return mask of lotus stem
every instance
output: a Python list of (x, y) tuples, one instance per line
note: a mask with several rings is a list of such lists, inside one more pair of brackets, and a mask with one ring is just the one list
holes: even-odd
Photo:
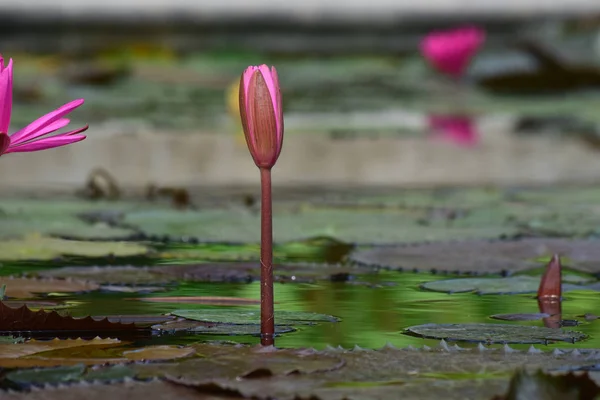
[(261, 271), (261, 345), (266, 346), (274, 345), (274, 304), (273, 281), (273, 266), (272, 262), (273, 258), (272, 219), (272, 200), (271, 177), (271, 168), (260, 168), (261, 176), (261, 253), (260, 257)]

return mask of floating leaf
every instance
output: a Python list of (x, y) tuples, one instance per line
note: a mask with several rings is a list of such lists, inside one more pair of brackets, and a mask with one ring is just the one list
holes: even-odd
[(430, 271), (468, 272), (484, 274), (506, 272), (513, 273), (541, 266), (542, 256), (548, 256), (544, 263), (548, 261), (552, 253), (557, 253), (570, 259), (572, 263), (570, 267), (580, 271), (593, 273), (600, 272), (600, 248), (599, 241), (595, 240), (547, 238), (530, 238), (528, 239), (487, 241), (483, 240), (456, 242), (435, 243), (416, 245), (384, 246), (358, 250), (350, 255), (350, 260), (363, 265)]
[(68, 293), (87, 292), (97, 290), (100, 286), (94, 283), (78, 280), (40, 279), (35, 279), (8, 277), (0, 277), (0, 284), (7, 284), (7, 290), (6, 295), (11, 298), (28, 298), (35, 297), (36, 294), (55, 293)]
[(454, 341), (480, 342), (485, 343), (540, 343), (544, 344), (555, 341), (566, 341), (572, 343), (583, 340), (588, 336), (579, 332), (533, 326), (529, 326), (502, 324), (490, 324), (480, 323), (478, 324), (427, 324), (406, 328), (407, 333), (426, 338), (439, 339)]
[[(458, 220), (449, 225), (446, 219), (431, 222), (427, 225), (420, 223), (415, 216), (401, 211), (324, 209), (285, 207), (276, 207), (274, 211), (274, 229), (277, 233), (277, 241), (287, 242), (307, 237), (334, 237), (347, 243), (388, 243), (477, 238), (485, 237), (492, 238), (516, 233), (516, 228), (505, 224), (505, 216), (497, 213), (475, 211), (466, 218)], [(260, 225), (259, 214), (237, 209), (204, 209), (199, 211), (149, 210), (127, 213), (124, 222), (138, 228), (148, 235), (169, 235), (173, 237), (195, 237), (202, 240), (221, 242), (230, 241), (256, 244), (259, 240), (255, 227)], [(397, 229), (400, 225), (405, 229)]]
[(496, 314), (489, 317), (491, 318), (500, 320), (513, 321), (530, 321), (539, 320), (550, 317), (550, 314), (544, 313), (523, 313), (521, 314)]
[[(211, 262), (206, 264), (175, 265), (148, 267), (134, 267), (130, 266), (114, 267), (68, 267), (36, 272), (36, 276), (45, 277), (83, 279), (103, 284), (118, 285), (134, 285), (143, 291), (143, 285), (165, 284), (181, 280), (203, 282), (249, 282), (260, 279), (260, 267), (259, 262)], [(338, 265), (298, 263), (275, 263), (274, 268), (275, 280), (289, 283), (313, 282), (317, 280), (329, 280), (336, 276), (343, 275), (351, 276), (373, 272), (373, 269)]]
[(153, 324), (166, 323), (164, 322), (173, 321), (176, 317), (165, 315), (156, 316), (154, 315), (118, 315), (116, 316), (110, 315), (106, 316), (91, 316), (95, 320), (101, 320), (106, 319), (110, 322), (114, 323), (129, 324), (134, 324), (138, 326), (149, 326)]
[(107, 208), (124, 210), (138, 208), (140, 204), (116, 202), (88, 202), (73, 200), (57, 200), (49, 201), (45, 199), (20, 199), (16, 200), (0, 200), (0, 208), (3, 212), (0, 216), (0, 238), (4, 239), (27, 236), (36, 233), (44, 235), (54, 235), (84, 239), (117, 239), (126, 238), (135, 233), (133, 230), (113, 227), (103, 223), (90, 224), (77, 217), (77, 214), (91, 210)]
[[(77, 385), (46, 387), (42, 390), (33, 390), (29, 392), (0, 392), (3, 400), (78, 400), (82, 399), (91, 400), (122, 399), (125, 393), (128, 400), (166, 399), (189, 400), (199, 400), (198, 390), (160, 381), (148, 382), (126, 381), (108, 385), (100, 383), (96, 384), (85, 383)], [(223, 400), (223, 396), (206, 394), (201, 397), (202, 400)]]
[(1, 259), (5, 261), (28, 260), (49, 260), (64, 255), (69, 255), (91, 257), (100, 257), (111, 255), (122, 257), (142, 255), (147, 253), (150, 250), (144, 246), (134, 243), (129, 242), (107, 241), (78, 241), (44, 237), (33, 235), (23, 239), (0, 241), (0, 249)]
[[(260, 256), (260, 246), (256, 244), (233, 244), (211, 243), (201, 243), (199, 244), (171, 244), (162, 249), (160, 264), (190, 264), (205, 260), (224, 261), (259, 260)], [(354, 246), (328, 237), (315, 237), (309, 239), (276, 244), (273, 249), (275, 259), (293, 260), (297, 259), (305, 262), (314, 261), (335, 263), (340, 261)]]
[(121, 284), (130, 285), (142, 285), (165, 284), (173, 281), (174, 277), (165, 275), (159, 267), (155, 268), (151, 267), (113, 266), (102, 267), (94, 266), (92, 267), (66, 267), (40, 271), (35, 271), (37, 276), (49, 278), (63, 278), (82, 279), (106, 285), (117, 285)]
[(188, 357), (196, 353), (192, 347), (184, 347), (169, 345), (157, 345), (155, 346), (147, 346), (139, 349), (123, 351), (123, 356), (130, 360), (139, 361), (146, 361), (151, 360), (155, 361), (164, 360), (169, 360)]
[[(170, 314), (184, 318), (197, 321), (218, 323), (244, 325), (260, 324), (260, 311), (256, 310), (224, 309), (203, 309), (185, 310), (174, 310)], [(275, 320), (277, 324), (282, 325), (312, 324), (319, 322), (336, 322), (341, 321), (337, 318), (329, 315), (315, 313), (294, 311), (275, 311)]]
[(96, 334), (105, 333), (118, 334), (139, 332), (142, 330), (133, 324), (124, 324), (111, 322), (106, 319), (102, 320), (95, 320), (91, 317), (79, 318), (75, 318), (67, 316), (60, 316), (56, 311), (46, 312), (42, 310), (34, 312), (30, 310), (25, 306), (15, 309), (6, 306), (0, 301), (0, 332), (51, 332), (69, 334), (88, 332), (93, 332)]
[[(188, 331), (199, 334), (222, 335), (251, 335), (255, 336), (260, 335), (260, 324), (248, 325), (213, 323), (189, 320), (178, 320), (152, 326), (152, 329), (168, 332)], [(295, 329), (289, 326), (277, 325), (275, 327), (275, 334), (281, 334), (295, 331)]]
[(217, 349), (201, 344), (194, 346), (200, 354), (213, 354), (209, 357), (188, 359), (176, 364), (150, 365), (137, 365), (133, 367), (138, 373), (138, 377), (159, 376), (181, 376), (200, 381), (207, 381), (213, 379), (234, 379), (242, 377), (250, 380), (254, 372), (259, 372), (264, 376), (280, 376), (322, 373), (339, 369), (344, 365), (344, 361), (339, 355), (327, 354), (315, 354), (291, 349), (266, 351), (259, 347), (253, 348), (246, 346), (226, 346), (230, 349), (223, 348)]
[(126, 365), (111, 365), (113, 366), (103, 367), (89, 368), (87, 372), (84, 377), (85, 380), (90, 381), (98, 381), (105, 382), (110, 381), (121, 380), (125, 378), (133, 378), (135, 375), (134, 371)]
[[(55, 350), (78, 348), (89, 346), (97, 348), (108, 348), (118, 346), (121, 342), (117, 339), (105, 339), (95, 338), (91, 340), (75, 339), (67, 339), (63, 340), (57, 339), (41, 341), (35, 340), (30, 340), (23, 343), (13, 344), (0, 344), (0, 367), (28, 367), (45, 366), (62, 365), (54, 360), (26, 358), (39, 354)], [(66, 364), (69, 365), (76, 365), (78, 361)]]
[[(456, 293), (473, 292), (481, 295), (502, 294), (536, 293), (538, 289), (540, 281), (539, 277), (520, 276), (505, 278), (466, 278), (443, 280), (433, 281), (422, 284), (421, 288), (432, 291), (447, 293)], [(576, 290), (580, 290), (585, 289), (585, 287), (569, 284), (563, 284), (563, 291)]]
[(8, 373), (4, 378), (9, 381), (22, 386), (33, 384), (33, 385), (46, 384), (54, 384), (77, 381), (85, 373), (85, 365), (81, 364), (79, 364), (72, 366), (66, 366), (51, 368), (16, 370)]

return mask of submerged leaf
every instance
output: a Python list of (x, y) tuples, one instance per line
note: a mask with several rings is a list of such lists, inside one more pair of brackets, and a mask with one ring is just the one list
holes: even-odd
[(532, 344), (539, 343), (544, 344), (555, 341), (564, 341), (572, 343), (585, 339), (588, 336), (580, 332), (533, 326), (529, 326), (502, 324), (475, 323), (471, 324), (434, 324), (432, 323), (406, 328), (406, 333), (425, 338), (439, 339), (443, 339), (447, 341), (459, 341), (489, 343), (513, 343)]

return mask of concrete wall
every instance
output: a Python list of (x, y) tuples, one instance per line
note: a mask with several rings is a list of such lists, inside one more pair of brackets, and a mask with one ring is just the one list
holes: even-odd
[(163, 16), (170, 14), (180, 14), (188, 16), (199, 16), (204, 18), (228, 16), (252, 16), (267, 14), (276, 14), (305, 19), (324, 18), (350, 18), (363, 20), (367, 18), (408, 18), (412, 14), (424, 14), (442, 16), (464, 16), (470, 14), (484, 14), (488, 15), (505, 14), (535, 16), (546, 13), (559, 15), (588, 13), (600, 11), (600, 2), (596, 0), (431, 0), (423, 1), (401, 0), (373, 0), (369, 1), (349, 0), (308, 0), (298, 1), (276, 0), (225, 0), (221, 1), (211, 0), (104, 0), (100, 2), (85, 0), (3, 0), (0, 4), (0, 9), (5, 10), (41, 14), (56, 13), (68, 16), (78, 15), (103, 14), (119, 15), (123, 13), (134, 13), (138, 15)]
[[(587, 181), (600, 180), (600, 154), (577, 140), (559, 140), (545, 137), (521, 138), (508, 134), (503, 123), (484, 120), (480, 125), (483, 140), (477, 149), (465, 149), (446, 142), (431, 141), (421, 137), (335, 140), (319, 135), (297, 133), (286, 137), (281, 157), (274, 170), (274, 180), (277, 185), (296, 184), (392, 185), (511, 184), (520, 184)], [(0, 188), (49, 188), (62, 189), (82, 187), (90, 171), (97, 167), (106, 168), (124, 187), (142, 187), (150, 183), (161, 185), (236, 185), (257, 184), (259, 175), (244, 144), (232, 135), (200, 133), (164, 133), (142, 132), (127, 134), (96, 129), (91, 129), (87, 140), (67, 147), (34, 153), (7, 154), (0, 161)]]

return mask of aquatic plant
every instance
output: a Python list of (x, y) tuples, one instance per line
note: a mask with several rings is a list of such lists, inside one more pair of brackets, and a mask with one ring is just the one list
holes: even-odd
[(250, 66), (243, 73), (240, 80), (239, 100), (241, 121), (249, 150), (255, 163), (260, 170), (261, 176), (261, 252), (260, 256), (261, 270), (261, 345), (270, 345), (274, 343), (273, 273), (272, 222), (271, 170), (278, 158), (281, 151), (283, 140), (283, 117), (281, 93), (276, 68), (264, 65), (258, 66)]
[(431, 64), (435, 68), (442, 73), (446, 74), (455, 79), (460, 79), (466, 70), (472, 58), (479, 49), (485, 40), (485, 31), (477, 27), (471, 26), (466, 26), (458, 28), (444, 31), (435, 31), (428, 34), (420, 43), (420, 49), (422, 54)]
[(63, 117), (84, 103), (84, 99), (79, 99), (72, 101), (49, 113), (35, 120), (25, 127), (9, 135), (8, 131), (10, 123), (12, 109), (13, 63), (12, 59), (9, 60), (8, 65), (4, 66), (4, 60), (0, 54), (0, 155), (10, 153), (38, 151), (66, 145), (86, 139), (86, 135), (79, 134), (88, 129), (87, 125), (81, 128), (67, 132), (49, 136), (47, 135), (57, 131), (69, 124), (70, 120)]

